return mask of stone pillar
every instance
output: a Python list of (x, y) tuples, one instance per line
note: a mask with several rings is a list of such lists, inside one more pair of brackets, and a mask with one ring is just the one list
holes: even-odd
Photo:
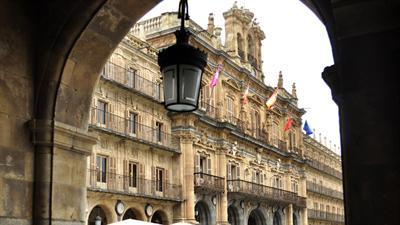
[(218, 153), (218, 161), (219, 161), (218, 165), (219, 167), (218, 176), (223, 177), (225, 178), (224, 183), (224, 192), (219, 195), (217, 208), (218, 210), (217, 224), (220, 225), (224, 225), (228, 224), (228, 207), (227, 190), (227, 186), (226, 177), (227, 179), (226, 171), (226, 167), (227, 163), (226, 158), (226, 153), (227, 149), (223, 147)]
[(293, 225), (293, 205), (291, 204), (289, 204), (285, 211), (286, 211), (286, 225)]
[(86, 190), (87, 160), (87, 156), (91, 154), (93, 145), (96, 143), (97, 138), (84, 130), (61, 123), (45, 120), (35, 120), (31, 122), (31, 127), (33, 134), (33, 142), (36, 148), (35, 165), (35, 224), (63, 224), (82, 225), (86, 223), (86, 217), (87, 197)]
[(308, 225), (308, 217), (307, 208), (302, 208), (300, 211), (300, 221), (302, 225)]
[(195, 224), (196, 222), (194, 213), (195, 211), (195, 204), (194, 181), (194, 152), (193, 143), (194, 137), (189, 134), (187, 135), (181, 135), (181, 147), (183, 162), (182, 169), (183, 167), (183, 177), (182, 188), (184, 201), (181, 205), (183, 214), (183, 221)]

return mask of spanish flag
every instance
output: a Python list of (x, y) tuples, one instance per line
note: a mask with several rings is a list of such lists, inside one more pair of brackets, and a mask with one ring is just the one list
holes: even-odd
[(288, 119), (284, 127), (284, 132), (285, 132), (291, 128), (293, 120), (292, 118), (288, 118)]
[(271, 96), (269, 98), (266, 103), (266, 105), (268, 109), (272, 109), (277, 99), (278, 91), (278, 89), (275, 89)]

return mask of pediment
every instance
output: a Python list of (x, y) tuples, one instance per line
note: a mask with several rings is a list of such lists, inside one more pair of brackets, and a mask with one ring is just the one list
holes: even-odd
[(250, 100), (260, 105), (264, 104), (263, 103), (263, 101), (258, 95), (252, 94), (254, 95), (250, 95), (249, 98)]
[(235, 81), (232, 79), (226, 79), (228, 80), (223, 80), (223, 84), (232, 89), (236, 91), (239, 91), (240, 93), (240, 89), (241, 89), (239, 84)]

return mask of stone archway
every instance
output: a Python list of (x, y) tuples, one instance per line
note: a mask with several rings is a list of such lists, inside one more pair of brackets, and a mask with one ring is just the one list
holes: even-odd
[(105, 225), (108, 224), (110, 218), (107, 218), (106, 212), (105, 211), (101, 206), (97, 205), (91, 211), (88, 218), (88, 225), (97, 225), (96, 222), (97, 221), (101, 221), (101, 225)]
[(142, 216), (139, 211), (133, 208), (129, 208), (124, 214), (122, 218), (122, 220), (131, 219), (140, 220), (144, 220), (144, 218), (142, 218)]
[(237, 208), (232, 205), (231, 204), (228, 208), (228, 222), (232, 225), (237, 225), (241, 224), (240, 221), (240, 216), (238, 211)]
[[(247, 225), (266, 225), (266, 220), (262, 212), (258, 209), (255, 209), (251, 211), (249, 215)], [(280, 223), (279, 225), (281, 225)]]
[(281, 216), (277, 210), (273, 215), (273, 225), (282, 225), (282, 220)]
[(154, 212), (151, 218), (150, 222), (160, 224), (167, 225), (169, 224), (167, 216), (163, 211), (159, 210), (155, 211), (157, 212)]
[(208, 206), (205, 202), (201, 201), (200, 201), (196, 203), (195, 208), (195, 218), (197, 222), (202, 225), (211, 225), (212, 223), (212, 219), (211, 212)]

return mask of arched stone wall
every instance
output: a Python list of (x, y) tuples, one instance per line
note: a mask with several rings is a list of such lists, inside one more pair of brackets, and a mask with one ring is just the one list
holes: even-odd
[(200, 204), (201, 207), (205, 209), (207, 214), (208, 214), (208, 223), (206, 224), (215, 224), (216, 222), (216, 208), (214, 204), (212, 204), (211, 197), (212, 196), (200, 196), (196, 201), (195, 206), (195, 208), (197, 204)]

